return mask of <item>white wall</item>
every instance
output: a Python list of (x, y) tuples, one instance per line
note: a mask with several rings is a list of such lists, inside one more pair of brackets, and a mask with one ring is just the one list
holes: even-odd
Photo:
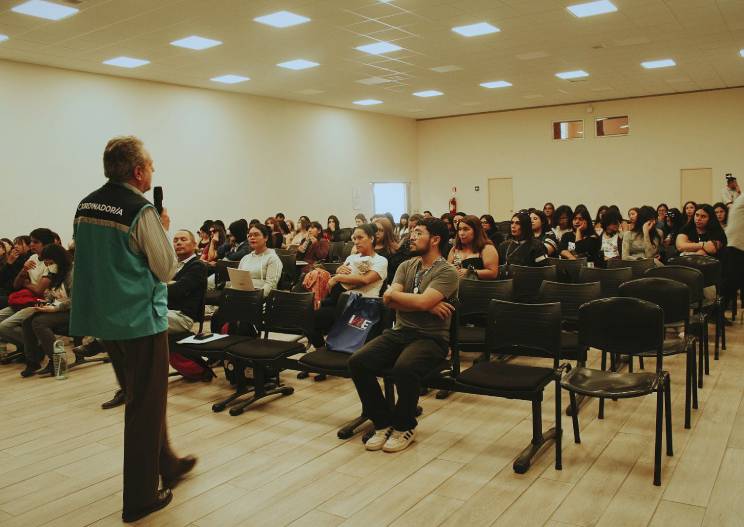
[(362, 213), (372, 211), (370, 181), (415, 181), (416, 164), (416, 123), (412, 120), (266, 98), (103, 76), (17, 63), (0, 61), (0, 205), (2, 215), (1, 236), (13, 236), (43, 225), (58, 230), (65, 241), (70, 239), (75, 206), (82, 197), (105, 182), (101, 159), (106, 140), (115, 135), (134, 134), (143, 139), (155, 162), (154, 184), (163, 186), (173, 226), (196, 229), (204, 218), (222, 218), (227, 222), (243, 217), (264, 219), (280, 210), (295, 220), (301, 213), (324, 222), (328, 214), (337, 213), (343, 224), (350, 225), (356, 212), (352, 207), (352, 189), (359, 190)]
[[(680, 169), (711, 167), (714, 174), (713, 201), (719, 201), (725, 173), (732, 172), (744, 180), (744, 88), (598, 103), (592, 104), (594, 111), (588, 115), (586, 104), (429, 120), (418, 122), (418, 194), (420, 207), (438, 213), (446, 211), (452, 185), (457, 184), (458, 209), (482, 215), (488, 210), (488, 178), (513, 177), (515, 209), (541, 206), (547, 201), (574, 206), (582, 201), (594, 212), (600, 204), (617, 204), (624, 213), (629, 207), (666, 201), (672, 206), (680, 206)], [(594, 118), (629, 114), (630, 136), (594, 138)], [(552, 140), (552, 121), (585, 119), (585, 139), (569, 141)]]

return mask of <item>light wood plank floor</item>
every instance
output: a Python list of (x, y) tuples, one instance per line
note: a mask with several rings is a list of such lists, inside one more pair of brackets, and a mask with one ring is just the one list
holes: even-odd
[[(596, 400), (581, 411), (582, 445), (573, 444), (570, 418), (564, 417), (564, 470), (554, 471), (552, 446), (524, 476), (512, 472), (512, 460), (530, 438), (530, 404), (455, 393), (448, 399), (422, 398), (423, 412), (415, 445), (400, 454), (366, 453), (358, 436), (345, 442), (336, 438), (337, 427), (360, 412), (351, 381), (333, 378), (323, 382), (295, 379), (291, 372), (283, 379), (297, 389), (293, 395), (265, 402), (237, 417), (211, 412), (211, 403), (226, 396), (231, 389), (222, 377), (210, 384), (187, 384), (179, 380), (171, 380), (168, 409), (171, 440), (177, 452), (200, 457), (194, 474), (177, 488), (170, 507), (139, 522), (143, 525), (179, 527), (392, 525), (399, 526), (623, 526), (744, 526), (744, 358), (744, 327), (738, 322), (728, 330), (728, 349), (711, 366), (690, 431), (683, 428), (684, 361), (677, 357), (666, 362), (673, 379), (674, 458), (664, 458), (662, 487), (652, 486), (654, 397), (606, 403), (606, 418), (598, 421)], [(0, 366), (0, 525), (7, 527), (121, 525), (122, 408), (104, 411), (98, 405), (114, 394), (114, 377), (110, 365), (94, 365), (72, 370), (67, 381), (37, 378), (21, 379), (19, 365)], [(548, 394), (544, 407), (544, 425), (552, 426), (553, 395)]]

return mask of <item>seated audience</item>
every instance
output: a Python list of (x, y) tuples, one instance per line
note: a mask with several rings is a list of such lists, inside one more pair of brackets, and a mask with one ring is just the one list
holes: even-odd
[[(372, 420), (376, 433), (366, 442), (365, 449), (373, 451), (397, 452), (407, 448), (414, 440), (417, 423), (416, 410), (422, 379), (440, 365), (448, 353), (450, 321), (454, 308), (447, 300), (457, 297), (458, 277), (454, 268), (443, 259), (443, 252), (447, 247), (448, 229), (442, 220), (424, 218), (411, 233), (411, 251), (413, 258), (400, 264), (392, 285), (383, 296), (385, 304), (396, 311), (395, 329), (388, 329), (353, 354), (349, 361), (349, 369), (362, 404), (363, 414)], [(397, 392), (397, 404), (392, 409), (382, 394), (377, 377), (384, 370), (389, 370)]]
[(548, 202), (544, 204), (544, 205), (542, 210), (548, 220), (548, 224), (547, 226), (550, 230), (553, 227), (552, 222), (553, 216), (555, 212), (555, 207), (552, 202)]
[(480, 217), (480, 222), (483, 228), (484, 232), (488, 238), (496, 248), (504, 241), (503, 235), (497, 230), (496, 223), (492, 215), (488, 214), (485, 214)]
[(211, 237), (210, 230), (214, 224), (211, 220), (205, 220), (204, 222), (197, 232), (198, 240), (197, 251), (198, 249), (199, 254), (202, 254), (205, 248), (209, 245)]
[(307, 236), (299, 246), (297, 250), (297, 260), (305, 261), (307, 265), (303, 267), (302, 272), (306, 273), (310, 271), (315, 263), (325, 261), (328, 256), (330, 245), (328, 241), (322, 237), (322, 225), (318, 222), (311, 222), (307, 232)]
[(639, 210), (637, 207), (633, 207), (628, 210), (628, 218), (621, 226), (622, 232), (628, 232), (632, 231), (635, 227), (637, 216)]
[[(38, 258), (39, 266), (44, 266), (44, 274), (35, 285), (31, 284), (28, 278), (25, 278), (25, 287), (34, 292), (35, 296), (44, 299), (45, 310), (53, 311), (52, 307), (64, 306), (65, 311), (69, 309), (68, 299), (71, 293), (72, 271), (72, 261), (68, 252), (61, 246), (53, 243), (49, 243), (41, 248), (40, 252), (34, 255)], [(25, 354), (23, 325), (24, 321), (38, 312), (37, 306), (14, 307), (5, 308), (13, 313), (0, 321), (0, 340), (12, 343)], [(41, 358), (33, 354), (30, 366), (23, 376), (28, 376), (39, 369)], [(45, 235), (38, 233), (34, 236), (38, 229), (32, 233), (32, 250), (39, 243), (36, 237)], [(23, 271), (18, 276), (22, 276), (27, 273)]]
[(459, 223), (466, 215), (464, 212), (459, 212), (459, 211), (455, 213), (454, 212), (452, 219), (452, 223), (455, 230), (456, 231), (457, 231)]
[(574, 213), (570, 206), (566, 205), (560, 205), (555, 211), (553, 215), (551, 224), (552, 224), (555, 237), (560, 242), (564, 234), (572, 230), (572, 220)]
[(209, 229), (210, 237), (209, 244), (202, 249), (200, 259), (213, 267), (218, 259), (218, 249), (225, 244), (227, 237), (224, 228), (216, 220)]
[(622, 254), (622, 241), (620, 235), (620, 231), (622, 220), (619, 210), (608, 208), (602, 218), (602, 229), (600, 237), (601, 241), (601, 262), (604, 267), (607, 261), (620, 258)]
[(337, 216), (333, 215), (330, 215), (327, 220), (327, 228), (323, 232), (323, 237), (330, 242), (335, 242), (342, 241), (340, 237), (341, 233), (341, 228), (340, 223)]
[(547, 217), (544, 212), (536, 209), (530, 209), (530, 216), (533, 236), (541, 242), (542, 242), (545, 247), (546, 255), (550, 257), (557, 257), (558, 247), (558, 242), (553, 231), (549, 227)]
[(422, 216), (425, 218), (433, 217), (432, 211), (426, 210), (424, 212), (423, 210)]
[(456, 235), (456, 230), (454, 226), (454, 214), (449, 213), (445, 213), (440, 216), (440, 220), (444, 221), (448, 229), (449, 237), (448, 241), (451, 247), (454, 242)]
[(4, 261), (0, 267), (0, 309), (7, 307), (7, 295), (13, 291), (15, 278), (22, 270), (26, 262), (32, 255), (30, 244), (31, 240), (29, 236), (24, 235), (16, 237), (13, 241), (12, 247), (6, 254)]
[(388, 265), (387, 279), (388, 283), (392, 280), (398, 267), (403, 260), (407, 258), (407, 247), (401, 249), (395, 237), (392, 223), (385, 217), (379, 217), (373, 222), (377, 229), (375, 233), (375, 252), (387, 259)]
[(454, 265), (460, 278), (466, 277), (485, 280), (494, 280), (498, 278), (499, 270), (499, 256), (497, 250), (486, 236), (484, 232), (478, 216), (466, 215), (458, 223), (458, 234), (454, 245), (448, 256), (448, 262)]
[(668, 226), (666, 220), (669, 211), (669, 207), (666, 203), (662, 203), (657, 206), (656, 210), (657, 216), (657, 221), (656, 228), (662, 231), (664, 238), (668, 233)]
[(601, 242), (594, 229), (590, 215), (586, 208), (577, 207), (576, 211), (574, 212), (573, 223), (574, 230), (563, 235), (561, 239), (559, 248), (561, 257), (568, 259), (575, 259), (578, 257), (586, 257), (588, 262), (597, 265), (601, 264), (600, 252)]
[(686, 218), (680, 210), (676, 208), (672, 208), (668, 212), (666, 217), (667, 233), (663, 241), (663, 255), (665, 261), (672, 257), (678, 255), (678, 251), (676, 247), (676, 240), (679, 233), (684, 226)]
[(300, 246), (307, 238), (309, 234), (309, 230), (311, 225), (310, 221), (301, 217), (298, 221), (294, 233), (290, 235), (290, 238), (287, 244), (289, 246), (293, 245)]
[(716, 218), (723, 229), (725, 230), (727, 226), (728, 218), (728, 208), (723, 202), (717, 202), (713, 207), (715, 214)]
[(642, 206), (638, 210), (635, 220), (633, 229), (625, 233), (622, 240), (622, 260), (635, 260), (647, 258), (660, 258), (660, 249), (662, 245), (663, 236), (661, 232), (656, 229), (657, 214), (653, 208), (649, 206)]
[[(218, 254), (219, 258), (231, 261), (240, 261), (250, 250), (249, 245), (247, 241), (248, 223), (245, 219), (240, 219), (230, 224), (228, 232), (228, 242), (218, 250)], [(260, 224), (259, 220), (252, 220), (250, 224)]]
[(595, 231), (599, 237), (602, 232), (601, 222), (603, 216), (608, 209), (608, 205), (602, 205), (598, 208), (594, 222)]
[(295, 224), (290, 219), (286, 219), (284, 222), (287, 228), (287, 232), (285, 233), (284, 246), (285, 248), (289, 247), (290, 243), (292, 239), (295, 235), (295, 229), (296, 231)]
[(529, 215), (527, 211), (519, 211), (512, 216), (510, 227), (511, 234), (510, 238), (500, 244), (498, 250), (499, 260), (500, 264), (507, 266), (511, 264), (525, 266), (543, 266), (547, 264), (547, 258), (545, 247), (542, 242), (533, 236), (532, 223)]
[(420, 214), (412, 214), (408, 219), (407, 229), (405, 234), (401, 235), (399, 242), (400, 251), (406, 253), (408, 249), (410, 238), (410, 233), (415, 227), (424, 217)]
[(726, 235), (716, 218), (713, 208), (706, 204), (698, 204), (695, 212), (693, 221), (686, 224), (681, 230), (676, 240), (676, 246), (681, 255), (694, 254), (706, 255), (719, 258), (727, 243)]
[(269, 295), (270, 291), (277, 288), (278, 283), (282, 273), (283, 265), (281, 260), (276, 253), (274, 249), (268, 247), (269, 231), (267, 227), (259, 224), (252, 227), (248, 234), (248, 242), (250, 246), (251, 252), (242, 258), (238, 266), (240, 270), (250, 271), (252, 280), (254, 285), (257, 289), (262, 289), (265, 297)]
[(355, 216), (355, 225), (357, 226), (362, 225), (367, 223), (367, 220), (365, 215), (360, 213)]
[(282, 249), (284, 242), (284, 234), (285, 234), (280, 225), (281, 220), (278, 220), (274, 217), (268, 217), (264, 223), (270, 232), (270, 236), (268, 240), (268, 244), (269, 248), (277, 249), (276, 248)]
[(404, 236), (409, 233), (409, 224), (408, 226), (410, 216), (406, 213), (402, 213), (400, 217), (399, 222), (396, 226), (395, 231), (396, 236), (400, 239)]
[(684, 214), (685, 218), (685, 224), (693, 222), (695, 213), (698, 208), (698, 204), (693, 201), (687, 201), (683, 206), (682, 210)]

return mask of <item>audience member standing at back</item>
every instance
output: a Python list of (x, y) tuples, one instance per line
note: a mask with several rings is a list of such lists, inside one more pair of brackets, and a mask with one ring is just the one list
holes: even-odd
[[(447, 300), (457, 297), (459, 280), (455, 268), (444, 260), (442, 253), (447, 245), (448, 230), (443, 221), (425, 217), (411, 233), (411, 258), (400, 265), (392, 284), (383, 297), (385, 304), (396, 311), (395, 328), (386, 330), (355, 353), (349, 360), (349, 368), (363, 407), (363, 414), (373, 421), (376, 433), (365, 443), (368, 450), (383, 450), (391, 453), (403, 450), (413, 442), (417, 425), (416, 410), (422, 379), (443, 361), (448, 353), (450, 321), (454, 308)], [(396, 405), (392, 410), (384, 398), (376, 377), (388, 368), (394, 382), (398, 397)]]
[(485, 235), (478, 216), (466, 215), (459, 221), (457, 235), (455, 243), (447, 258), (448, 262), (454, 265), (460, 278), (467, 277), (486, 280), (493, 280), (498, 278), (499, 270), (499, 257), (496, 249)]

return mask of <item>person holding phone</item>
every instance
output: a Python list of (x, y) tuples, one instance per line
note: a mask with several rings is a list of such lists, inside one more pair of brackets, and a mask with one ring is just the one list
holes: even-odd
[(660, 259), (660, 252), (663, 242), (663, 233), (656, 228), (657, 220), (657, 214), (655, 209), (649, 206), (643, 206), (638, 209), (635, 223), (633, 229), (624, 235), (622, 241), (622, 260), (635, 260), (649, 258)]

